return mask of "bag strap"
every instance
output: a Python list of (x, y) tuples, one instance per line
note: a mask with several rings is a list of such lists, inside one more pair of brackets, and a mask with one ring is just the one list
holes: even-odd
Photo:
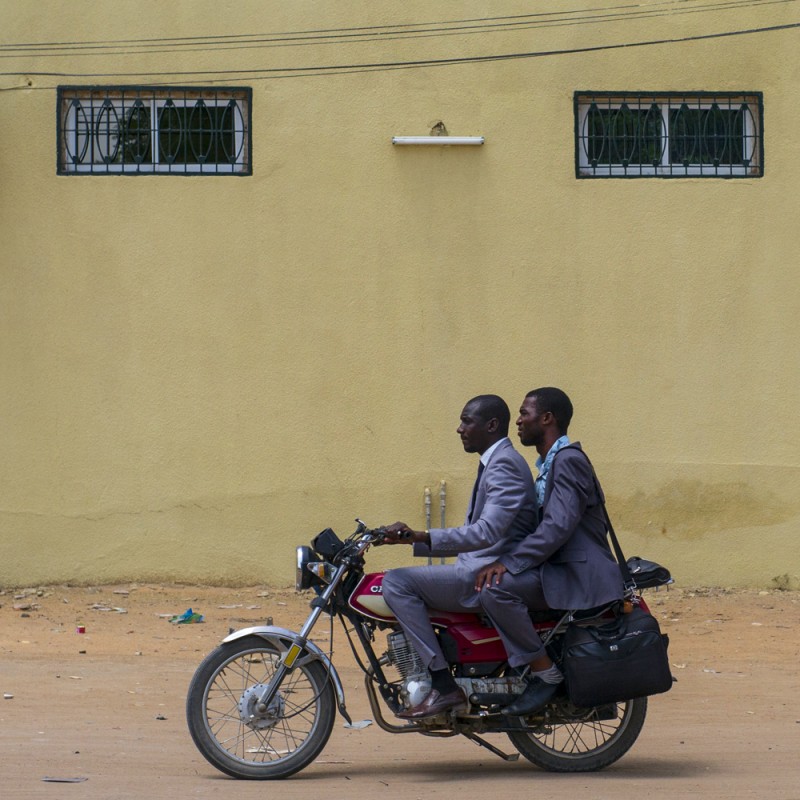
[[(601, 500), (601, 506), (606, 523), (608, 536), (610, 537), (623, 579), (626, 592), (636, 590), (636, 583), (631, 573), (616, 535), (605, 505), (605, 501)], [(599, 484), (593, 470), (593, 477), (595, 482), (595, 486), (599, 489)]]
[(632, 575), (628, 566), (612, 524), (604, 500), (604, 495), (602, 491), (592, 463), (588, 456), (580, 447), (571, 444), (565, 446), (560, 450), (572, 449), (582, 454), (590, 466), (594, 483), (595, 489), (602, 511), (607, 530), (607, 534), (611, 541), (615, 556), (623, 578), (626, 594), (631, 593), (636, 590), (636, 583)]

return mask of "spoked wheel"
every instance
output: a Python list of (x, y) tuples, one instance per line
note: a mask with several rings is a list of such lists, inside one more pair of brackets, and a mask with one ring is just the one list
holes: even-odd
[(335, 716), (335, 701), (333, 689), (324, 665), (318, 661), (311, 661), (295, 667), (284, 679), (267, 709), (258, 710), (259, 698), (274, 676), (280, 662), (280, 652), (273, 644), (257, 636), (250, 636), (220, 646), (209, 654), (199, 666), (191, 682), (187, 699), (187, 723), (195, 744), (206, 759), (219, 770), (235, 777), (246, 779), (275, 779), (284, 778), (304, 768), (318, 756), (330, 736)]
[(568, 705), (558, 708), (558, 723), (546, 719), (524, 731), (508, 733), (510, 740), (524, 757), (543, 769), (554, 772), (585, 772), (599, 770), (615, 762), (627, 752), (637, 739), (645, 720), (647, 705), (645, 697), (588, 710), (575, 708)]

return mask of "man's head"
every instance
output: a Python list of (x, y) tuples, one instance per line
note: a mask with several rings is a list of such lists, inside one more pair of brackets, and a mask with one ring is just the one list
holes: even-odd
[(456, 431), (461, 437), (465, 452), (476, 452), (481, 454), (493, 444), (508, 435), (508, 430), (510, 422), (510, 411), (504, 400), (497, 395), (480, 395), (469, 400), (463, 410), (460, 417), (461, 422)]
[(567, 395), (562, 390), (551, 387), (543, 387), (529, 392), (523, 402), (516, 422), (521, 444), (528, 446), (535, 446), (541, 455), (545, 455), (555, 441), (567, 432), (573, 413), (573, 406)]

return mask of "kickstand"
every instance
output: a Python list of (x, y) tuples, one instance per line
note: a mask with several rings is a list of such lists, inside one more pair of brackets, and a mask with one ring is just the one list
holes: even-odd
[(485, 740), (472, 733), (463, 733), (462, 735), (482, 747), (487, 749), (507, 762), (513, 762), (519, 760), (519, 753), (507, 754)]

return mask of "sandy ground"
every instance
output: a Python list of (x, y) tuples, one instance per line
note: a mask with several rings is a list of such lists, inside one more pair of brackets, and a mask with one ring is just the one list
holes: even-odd
[[(442, 740), (413, 735), (395, 736), (373, 725), (361, 730), (345, 730), (340, 717), (320, 759), (300, 774), (280, 783), (241, 782), (218, 773), (196, 751), (185, 728), (184, 703), (187, 685), (197, 664), (230, 630), (273, 618), (275, 624), (296, 629), (306, 613), (308, 597), (263, 587), (235, 589), (147, 585), (88, 588), (48, 587), (0, 594), (0, 798), (70, 798), (113, 800), (117, 798), (265, 798), (278, 791), (282, 797), (369, 798), (451, 798), (459, 795), (564, 798), (670, 797), (675, 798), (800, 798), (800, 680), (798, 676), (800, 595), (796, 593), (674, 589), (646, 595), (671, 640), (670, 657), (679, 682), (670, 693), (651, 699), (646, 725), (636, 745), (621, 761), (601, 773), (554, 776), (524, 761), (506, 763), (461, 737)], [(334, 658), (346, 689), (348, 708), (355, 721), (371, 717), (360, 678), (340, 631), (334, 630)], [(191, 608), (205, 616), (203, 624), (175, 626), (167, 618)], [(329, 630), (326, 624), (316, 641), (327, 650)]]

